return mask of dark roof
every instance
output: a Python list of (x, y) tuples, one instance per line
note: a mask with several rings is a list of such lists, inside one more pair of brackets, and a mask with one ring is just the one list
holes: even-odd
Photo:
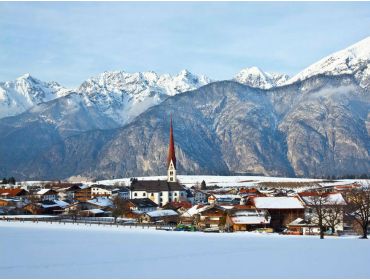
[(126, 200), (133, 204), (138, 208), (159, 207), (158, 206), (155, 202), (147, 198), (141, 198), (139, 199), (132, 199)]
[(11, 197), (25, 195), (27, 194), (27, 191), (23, 189), (19, 188), (14, 188), (16, 189), (0, 189), (0, 195), (5, 196)]
[(181, 191), (186, 190), (177, 182), (169, 182), (162, 180), (133, 180), (131, 183), (131, 190), (134, 191), (144, 191), (151, 192), (170, 191)]

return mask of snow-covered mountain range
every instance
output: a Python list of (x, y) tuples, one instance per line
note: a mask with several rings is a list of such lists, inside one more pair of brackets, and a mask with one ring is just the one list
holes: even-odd
[(110, 72), (105, 72), (84, 82), (76, 91), (82, 96), (87, 107), (94, 107), (104, 114), (108, 116), (120, 125), (125, 124), (150, 107), (158, 104), (168, 97), (184, 92), (196, 89), (211, 82), (209, 78), (203, 75), (196, 75), (191, 73), (187, 70), (183, 70), (178, 74), (173, 76), (168, 74), (160, 75), (154, 72), (144, 72), (130, 73), (122, 71)]
[[(162, 74), (151, 72), (142, 72), (130, 73), (123, 71), (104, 72), (83, 82), (77, 89), (68, 89), (55, 82), (43, 82), (27, 74), (20, 77), (13, 81), (0, 83), (0, 118), (17, 115), (24, 112), (34, 106), (76, 92), (82, 100), (76, 100), (79, 104), (100, 113), (109, 118), (119, 126), (124, 125), (152, 106), (160, 103), (169, 96), (188, 91), (194, 90), (213, 81), (206, 76), (194, 74), (185, 69), (176, 75)], [(266, 89), (287, 85), (304, 80), (316, 75), (330, 75), (353, 74), (361, 87), (366, 88), (370, 87), (370, 37), (369, 37), (345, 49), (328, 56), (310, 66), (291, 78), (285, 74), (271, 73), (265, 72), (257, 67), (244, 68), (232, 79), (238, 82), (255, 88)]]
[(361, 87), (366, 88), (370, 86), (370, 37), (368, 37), (343, 50), (334, 53), (322, 59), (308, 67), (287, 81), (286, 84), (290, 84), (297, 81), (301, 81), (316, 75), (322, 74), (327, 75), (331, 75), (354, 74)]
[(43, 82), (33, 77), (29, 74), (26, 74), (13, 81), (4, 82), (0, 83), (0, 118), (16, 115), (21, 113), (38, 104), (45, 102), (67, 95), (70, 91), (55, 82)]
[[(327, 57), (290, 79), (285, 75), (269, 74), (255, 67), (242, 70), (233, 80), (211, 82), (209, 78), (182, 71), (177, 75), (160, 75), (153, 72), (134, 73), (120, 72), (105, 72), (82, 83), (77, 89), (69, 91), (53, 83), (43, 83), (28, 76), (18, 79), (14, 82), (1, 84), (2, 96), (24, 98), (22, 109), (37, 104), (25, 112), (12, 117), (0, 119), (0, 172), (8, 177), (13, 176), (25, 178), (64, 178), (77, 175), (106, 178), (113, 177), (164, 174), (167, 147), (169, 114), (173, 111), (180, 174), (259, 174), (279, 176), (342, 176), (348, 174), (368, 174), (370, 167), (370, 98), (369, 75), (370, 39), (368, 38), (344, 50)], [(20, 94), (13, 92), (21, 88)], [(15, 86), (23, 83), (27, 85)]]

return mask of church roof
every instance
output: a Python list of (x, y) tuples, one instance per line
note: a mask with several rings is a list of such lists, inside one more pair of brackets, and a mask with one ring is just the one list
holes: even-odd
[(152, 192), (171, 191), (182, 191), (185, 189), (177, 182), (169, 182), (162, 180), (135, 180), (131, 182), (131, 190), (134, 191), (143, 191)]
[(172, 120), (172, 116), (171, 114), (170, 125), (170, 137), (168, 153), (167, 162), (167, 169), (172, 161), (176, 170), (176, 160), (175, 151), (174, 140), (173, 131)]

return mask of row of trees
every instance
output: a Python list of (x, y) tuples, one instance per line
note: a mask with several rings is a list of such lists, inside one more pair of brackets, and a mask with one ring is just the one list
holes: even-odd
[(5, 178), (2, 179), (1, 184), (8, 184), (15, 185), (16, 183), (16, 179), (13, 177), (11, 177), (7, 179)]
[(370, 215), (370, 190), (367, 186), (366, 188), (356, 189), (350, 191), (345, 194), (347, 203), (344, 205), (339, 201), (329, 201), (329, 197), (326, 193), (317, 191), (310, 199), (310, 206), (313, 211), (313, 223), (317, 224), (320, 230), (320, 238), (323, 239), (326, 226), (330, 227), (333, 233), (335, 232), (335, 227), (342, 222), (344, 216), (345, 217), (354, 221), (362, 230), (362, 238), (367, 239), (367, 235)]

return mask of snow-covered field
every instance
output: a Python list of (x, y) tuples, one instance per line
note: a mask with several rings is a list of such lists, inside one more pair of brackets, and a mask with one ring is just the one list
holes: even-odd
[(7, 278), (370, 278), (370, 241), (353, 238), (328, 238), (322, 241), (318, 237), (286, 236), (247, 233), (229, 233), (217, 234), (211, 233), (173, 232), (157, 231), (153, 229), (140, 229), (118, 228), (109, 226), (69, 225), (33, 223), (0, 222), (0, 278)]
[[(271, 177), (265, 176), (224, 176), (202, 175), (178, 175), (177, 177), (181, 183), (189, 187), (190, 187), (198, 183), (199, 184), (204, 180), (207, 185), (217, 185), (222, 187), (235, 186), (253, 186), (259, 182), (304, 182), (308, 183), (321, 182), (323, 179), (299, 178)], [(126, 186), (130, 184), (130, 178), (121, 178), (123, 179), (105, 180), (100, 181), (97, 183), (108, 184), (112, 184), (125, 182)], [(165, 180), (167, 176), (151, 176), (149, 177), (137, 177), (138, 180)], [(347, 184), (356, 181), (361, 181), (359, 180), (338, 180), (343, 184)]]

